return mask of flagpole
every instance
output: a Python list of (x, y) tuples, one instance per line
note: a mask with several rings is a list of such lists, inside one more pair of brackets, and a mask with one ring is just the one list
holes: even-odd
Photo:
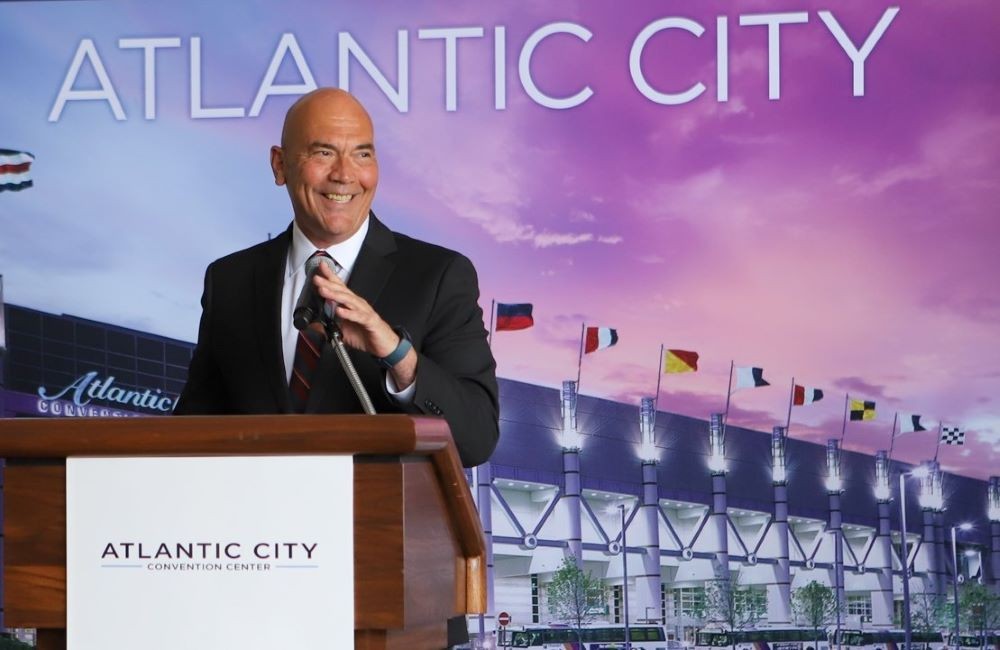
[(849, 393), (845, 393), (845, 407), (842, 428), (842, 433), (840, 441), (841, 448), (843, 445), (843, 443), (846, 436), (846, 427), (848, 415), (849, 403)]
[(894, 441), (896, 434), (896, 426), (898, 419), (898, 412), (894, 413), (894, 418), (892, 426), (891, 435), (890, 447), (887, 461), (891, 461), (894, 445)]
[(731, 367), (729, 375), (729, 382), (727, 388), (727, 396), (725, 410), (723, 420), (723, 429), (724, 431), (728, 420), (728, 415), (730, 404), (732, 388), (732, 380), (734, 368), (734, 360), (731, 360)]
[(490, 323), (488, 339), (488, 346), (491, 350), (492, 335), (494, 330), (494, 318), (496, 303), (495, 299), (491, 299), (491, 308)]
[(661, 381), (663, 372), (663, 368), (664, 344), (661, 343), (660, 356), (659, 358), (658, 373), (656, 388), (656, 392), (654, 400), (654, 417), (655, 419), (655, 414), (658, 409), (658, 401), (660, 393)]
[(584, 345), (585, 321), (581, 325), (581, 332), (579, 349), (578, 364), (577, 390), (577, 394), (580, 395), (580, 386), (582, 371), (582, 361)]
[(934, 462), (937, 462), (940, 447), (942, 432), (942, 426), (943, 422), (939, 421), (938, 430), (938, 434), (935, 454), (934, 457)]
[(790, 422), (794, 397), (795, 382), (795, 378), (793, 376), (791, 383), (791, 389), (789, 401), (788, 412), (786, 422), (786, 437), (790, 428)]

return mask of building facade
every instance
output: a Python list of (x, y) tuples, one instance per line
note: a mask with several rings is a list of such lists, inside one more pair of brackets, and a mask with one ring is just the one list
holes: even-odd
[[(878, 457), (787, 438), (781, 427), (767, 433), (723, 425), (720, 418), (698, 419), (652, 410), (650, 401), (641, 406), (576, 395), (573, 381), (558, 389), (501, 379), (501, 438), (492, 460), (467, 473), (489, 542), (490, 609), (483, 626), (492, 630), (497, 612), (508, 611), (515, 625), (551, 623), (545, 587), (566, 556), (606, 583), (609, 595), (600, 619), (613, 623), (641, 622), (661, 622), (672, 637), (690, 641), (698, 625), (696, 602), (707, 583), (724, 579), (764, 594), (768, 606), (762, 625), (792, 625), (791, 593), (812, 580), (834, 587), (844, 605), (843, 627), (897, 627), (902, 599), (902, 557), (908, 557), (913, 592), (949, 596), (956, 558), (960, 578), (1000, 586), (1000, 500), (998, 483), (941, 473), (933, 463), (920, 469)], [(80, 318), (6, 304), (2, 309), (0, 411), (1, 417), (93, 417), (169, 415), (184, 383), (193, 344)], [(959, 533), (955, 550), (946, 542), (951, 526), (971, 521), (974, 530)], [(900, 533), (900, 484), (905, 487), (906, 541)]]

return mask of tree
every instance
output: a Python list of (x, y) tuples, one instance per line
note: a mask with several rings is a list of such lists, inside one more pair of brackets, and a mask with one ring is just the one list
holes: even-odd
[(798, 624), (812, 628), (815, 634), (815, 638), (819, 638), (819, 631), (835, 620), (837, 615), (839, 606), (833, 589), (816, 581), (811, 581), (806, 586), (794, 590), (791, 599), (792, 611)]
[(910, 614), (911, 626), (914, 631), (921, 633), (931, 633), (946, 629), (950, 630), (952, 625), (949, 615), (949, 608), (946, 599), (941, 595), (931, 592), (911, 593), (910, 604)]
[(747, 587), (739, 587), (736, 576), (731, 576), (727, 579), (719, 579), (711, 581), (706, 584), (703, 608), (698, 614), (698, 618), (717, 624), (730, 634), (733, 649), (735, 650), (735, 637), (732, 632), (754, 626), (766, 614), (767, 600), (765, 592)]
[(574, 556), (566, 556), (546, 589), (549, 611), (555, 619), (571, 626), (576, 633), (578, 642), (582, 641), (580, 634), (582, 627), (602, 614), (606, 603), (606, 590), (601, 580), (578, 568)]
[(982, 646), (985, 647), (986, 635), (1000, 626), (1000, 596), (995, 594), (988, 588), (976, 582), (967, 582), (962, 585), (959, 599), (960, 605), (960, 618), (965, 628), (970, 632), (980, 637)]

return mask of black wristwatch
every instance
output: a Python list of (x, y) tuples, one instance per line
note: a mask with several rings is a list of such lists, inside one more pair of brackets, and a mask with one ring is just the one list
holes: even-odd
[(407, 331), (401, 326), (391, 328), (398, 335), (400, 339), (398, 344), (394, 350), (388, 355), (384, 357), (375, 357), (380, 366), (388, 370), (392, 368), (402, 360), (413, 346), (411, 337)]

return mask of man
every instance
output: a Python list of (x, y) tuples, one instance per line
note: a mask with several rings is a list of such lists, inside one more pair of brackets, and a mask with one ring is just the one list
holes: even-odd
[[(188, 381), (175, 409), (175, 414), (360, 413), (363, 409), (329, 346), (324, 346), (314, 369), (302, 370), (299, 332), (292, 326), (293, 307), (306, 281), (305, 260), (323, 250), (336, 262), (339, 272), (323, 264), (312, 280), (319, 297), (335, 303), (335, 314), (350, 355), (377, 411), (444, 416), (448, 423), (465, 467), (485, 462), (498, 439), (498, 405), (495, 369), (478, 303), (478, 280), (472, 263), (460, 254), (389, 231), (370, 210), (379, 176), (371, 118), (355, 97), (339, 89), (319, 89), (300, 98), (287, 113), (280, 145), (270, 149), (275, 184), (287, 187), (294, 214), (293, 224), (279, 237), (211, 263), (206, 273), (198, 342), (191, 362)], [(303, 381), (310, 386), (304, 394), (297, 393)]]

